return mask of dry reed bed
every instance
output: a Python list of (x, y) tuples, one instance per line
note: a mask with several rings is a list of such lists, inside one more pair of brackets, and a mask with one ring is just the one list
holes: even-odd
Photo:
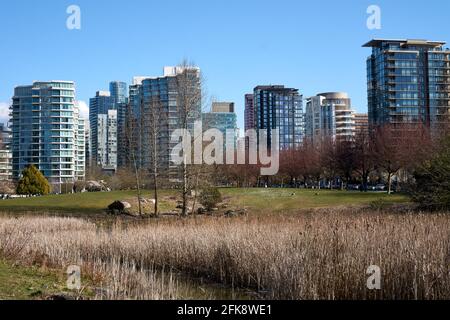
[(95, 224), (83, 220), (68, 218), (60, 218), (36, 217), (32, 218), (8, 219), (0, 218), (0, 257), (26, 264), (36, 264), (50, 267), (65, 268), (71, 265), (82, 265), (82, 274), (99, 286), (94, 299), (116, 300), (121, 299), (142, 299), (147, 300), (176, 299), (180, 298), (177, 282), (173, 278), (171, 274), (149, 269), (143, 270), (133, 261), (124, 261), (117, 255), (111, 256), (106, 259), (102, 259), (98, 256), (93, 255), (91, 259), (80, 251), (80, 246), (94, 239), (96, 234), (101, 235), (104, 231), (99, 231)]
[[(237, 287), (251, 288), (262, 292), (265, 298), (282, 299), (450, 299), (450, 214), (393, 214), (350, 212), (343, 210), (323, 210), (312, 214), (229, 219), (223, 218), (206, 218), (155, 222), (133, 227), (117, 224), (111, 229), (99, 229), (93, 224), (81, 220), (49, 218), (0, 219), (0, 250), (18, 260), (31, 262), (44, 259), (56, 265), (80, 264), (92, 274), (108, 275), (108, 284), (114, 288), (107, 298), (177, 298), (176, 284), (171, 281), (167, 287), (155, 275), (155, 269), (175, 269), (193, 276), (206, 276), (216, 281)], [(378, 291), (369, 291), (366, 286), (367, 279), (366, 270), (370, 265), (378, 265), (382, 271), (382, 289)]]

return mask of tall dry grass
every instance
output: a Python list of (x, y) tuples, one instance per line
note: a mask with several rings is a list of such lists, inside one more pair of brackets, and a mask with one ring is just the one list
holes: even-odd
[[(295, 216), (278, 216), (229, 219), (225, 218), (206, 218), (155, 222), (138, 226), (115, 225), (112, 229), (99, 229), (94, 224), (75, 219), (39, 218), (0, 219), (0, 251), (28, 263), (45, 259), (48, 263), (60, 266), (79, 263), (91, 274), (98, 274), (108, 279), (109, 293), (106, 297), (112, 299), (126, 297), (140, 299), (177, 298), (176, 284), (167, 285), (156, 276), (156, 270), (169, 269), (180, 271), (192, 276), (200, 276), (235, 287), (250, 288), (258, 291), (262, 298), (283, 299), (450, 299), (450, 214), (404, 214), (400, 215), (370, 212), (352, 212), (341, 210), (323, 210), (315, 213)], [(373, 264), (382, 269), (382, 289), (373, 291), (368, 291), (366, 269)]]

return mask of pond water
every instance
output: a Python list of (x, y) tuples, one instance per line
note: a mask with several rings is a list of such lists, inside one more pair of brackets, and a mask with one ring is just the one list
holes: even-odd
[(259, 296), (257, 292), (238, 288), (234, 288), (213, 282), (208, 279), (200, 278), (193, 278), (182, 274), (178, 274), (174, 276), (180, 293), (185, 299), (202, 300), (253, 300), (258, 299)]

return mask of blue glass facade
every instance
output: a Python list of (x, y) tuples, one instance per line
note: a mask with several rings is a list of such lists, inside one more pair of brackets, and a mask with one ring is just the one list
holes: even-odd
[[(158, 161), (161, 172), (165, 171), (174, 173), (179, 168), (171, 163), (170, 158), (172, 150), (178, 143), (171, 142), (171, 136), (174, 130), (183, 129), (184, 116), (187, 109), (186, 120), (187, 128), (192, 131), (196, 120), (201, 120), (201, 102), (200, 69), (193, 68), (186, 71), (181, 69), (173, 69), (169, 74), (162, 77), (146, 78), (130, 87), (129, 110), (126, 121), (127, 125), (131, 127), (133, 143), (126, 148), (134, 148), (139, 168), (150, 168), (152, 164), (152, 149), (150, 144), (152, 128), (152, 123), (157, 123), (157, 137)], [(183, 104), (186, 100), (190, 104), (186, 109)]]
[(420, 124), (433, 129), (448, 124), (450, 112), (450, 51), (443, 48), (445, 42), (436, 42), (421, 40), (373, 40), (364, 46), (372, 48), (372, 54), (367, 61), (368, 93), (369, 123), (371, 128), (388, 123), (393, 125)]
[(254, 106), (256, 130), (257, 130), (259, 140), (259, 130), (266, 129), (268, 134), (268, 147), (271, 147), (272, 137), (272, 129), (279, 129), (279, 146), (281, 150), (298, 148), (302, 145), (305, 131), (303, 107), (303, 98), (298, 89), (286, 88), (283, 86), (259, 86), (254, 89)]
[(118, 81), (114, 81), (109, 83), (109, 89), (111, 96), (116, 104), (123, 104), (128, 102), (128, 88), (127, 83)]
[(98, 133), (99, 119), (98, 121), (100, 115), (108, 115), (108, 110), (116, 110), (117, 106), (114, 99), (109, 92), (98, 91), (95, 97), (90, 99), (89, 119), (90, 123), (91, 151), (92, 162), (99, 165), (103, 165), (99, 161), (98, 153), (99, 145)]
[(125, 165), (125, 161), (124, 154), (126, 151), (125, 131), (125, 127), (126, 115), (128, 108), (128, 87), (127, 83), (119, 81), (112, 81), (109, 85), (110, 94), (114, 101), (115, 107), (117, 111), (117, 164), (120, 168)]
[[(203, 113), (202, 116), (203, 130), (205, 131), (209, 129), (216, 129), (223, 133), (224, 144), (231, 145), (235, 148), (236, 147), (237, 133), (237, 117), (236, 113), (232, 112), (210, 112), (208, 113)], [(226, 140), (227, 136), (226, 137), (227, 130), (234, 130), (234, 135), (230, 140)]]

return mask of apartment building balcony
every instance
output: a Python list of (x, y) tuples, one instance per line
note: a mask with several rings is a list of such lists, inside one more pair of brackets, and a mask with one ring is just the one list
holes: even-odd
[(336, 112), (335, 117), (337, 119), (353, 119), (354, 117), (353, 112), (349, 111), (345, 112)]

